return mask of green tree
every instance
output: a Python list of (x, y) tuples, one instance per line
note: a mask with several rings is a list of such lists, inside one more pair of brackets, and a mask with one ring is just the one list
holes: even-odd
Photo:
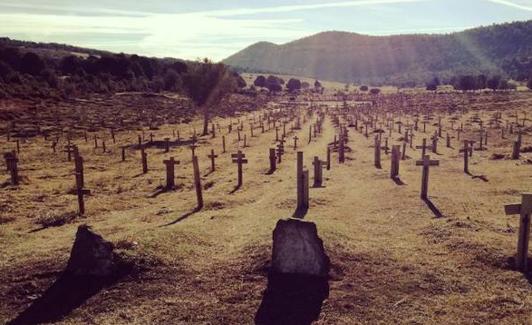
[(501, 78), (500, 76), (493, 76), (493, 77), (487, 80), (487, 86), (488, 88), (493, 90), (494, 91), (498, 89), (500, 84)]
[(302, 87), (301, 81), (299, 79), (291, 78), (286, 85), (286, 87), (290, 93), (292, 93), (296, 91), (301, 89)]
[(257, 87), (266, 87), (266, 78), (264, 76), (260, 75), (255, 79), (254, 84)]
[(207, 59), (203, 60), (205, 61), (192, 63), (189, 67), (183, 78), (185, 91), (193, 101), (203, 112), (204, 121), (203, 122), (203, 135), (208, 135), (208, 126), (212, 108), (221, 102), (225, 97), (236, 89), (237, 83), (232, 73), (227, 66), (221, 63), (213, 63)]

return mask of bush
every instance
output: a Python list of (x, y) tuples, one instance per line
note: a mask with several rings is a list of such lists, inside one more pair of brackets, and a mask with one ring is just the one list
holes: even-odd
[(358, 89), (361, 89), (359, 90), (364, 92), (368, 91), (369, 87), (368, 89), (368, 86), (364, 85), (362, 86)]
[(370, 91), (371, 94), (373, 95), (377, 95), (382, 91), (378, 88), (372, 88)]

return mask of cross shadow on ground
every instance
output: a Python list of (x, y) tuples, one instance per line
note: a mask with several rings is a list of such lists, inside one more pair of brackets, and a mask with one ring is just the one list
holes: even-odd
[(432, 211), (436, 218), (443, 218), (443, 214), (441, 212), (433, 203), (429, 198), (424, 198), (426, 199), (422, 199), (429, 208)]
[(178, 223), (186, 219), (192, 215), (198, 212), (203, 208), (201, 207), (197, 207), (192, 210), (180, 216), (180, 217), (173, 221), (169, 223), (160, 226), (163, 227), (173, 225)]

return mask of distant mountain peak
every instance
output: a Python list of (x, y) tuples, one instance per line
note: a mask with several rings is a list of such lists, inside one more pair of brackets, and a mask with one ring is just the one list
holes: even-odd
[(460, 74), (501, 74), (517, 78), (519, 73), (532, 74), (532, 20), (524, 22), (515, 22), (476, 28), (448, 34), (419, 34), (384, 36), (372, 36), (342, 31), (325, 31), (280, 45), (269, 42), (258, 42), (227, 58), (223, 62), (243, 71), (258, 72), (268, 72), (293, 75), (345, 82), (398, 84), (408, 82), (424, 83), (434, 76), (444, 79)]

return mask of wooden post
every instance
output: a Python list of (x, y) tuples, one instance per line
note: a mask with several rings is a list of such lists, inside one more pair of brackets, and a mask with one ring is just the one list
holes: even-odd
[(378, 136), (375, 136), (374, 141), (374, 166), (379, 169), (381, 169), (382, 168), (381, 163), (381, 144), (380, 140)]
[(278, 158), (277, 162), (278, 164), (282, 162), (282, 156), (284, 153), (284, 139), (280, 139), (278, 144), (277, 147), (277, 158)]
[(143, 174), (146, 174), (148, 171), (147, 154), (145, 151), (145, 150), (144, 146), (141, 146), (141, 158)]
[(512, 159), (515, 160), (520, 159), (521, 135), (519, 135), (517, 140), (513, 142)]
[(169, 151), (170, 145), (169, 140), (170, 142), (170, 138), (166, 137), (168, 138), (164, 138), (165, 142), (165, 153), (168, 153)]
[(78, 203), (78, 211), (79, 215), (85, 215), (85, 211), (84, 194), (90, 194), (90, 190), (84, 189), (84, 179), (83, 162), (83, 158), (77, 154), (76, 159), (76, 169), (75, 173), (76, 183), (76, 188)]
[(399, 175), (400, 154), (400, 146), (398, 145), (393, 145), (392, 147), (391, 158), (391, 162), (390, 177), (393, 179), (397, 178)]
[(231, 155), (233, 163), (237, 163), (238, 169), (238, 180), (237, 187), (241, 187), (243, 183), (243, 169), (241, 165), (249, 163), (247, 159), (245, 159), (245, 154), (242, 153), (242, 151), (238, 150), (237, 154), (233, 154)]
[(464, 146), (461, 151), (463, 152), (464, 156), (463, 155), (464, 161), (464, 169), (463, 167), (464, 173), (469, 174), (468, 163), (469, 165), (469, 151), (471, 150), (469, 146), (469, 142), (466, 140), (464, 140)]
[(226, 151), (226, 145), (225, 136), (226, 135), (222, 136), (222, 153), (225, 153)]
[(326, 165), (327, 163), (326, 167), (328, 171), (329, 170), (331, 169), (331, 150), (329, 146), (327, 146), (327, 156)]
[(339, 163), (344, 163), (345, 161), (345, 151), (344, 138), (342, 134), (340, 134), (339, 138), (339, 142), (338, 157)]
[(422, 172), (422, 176), (421, 193), (420, 197), (425, 200), (428, 199), (428, 188), (429, 174), (429, 170), (430, 166), (439, 166), (439, 161), (435, 160), (430, 160), (430, 156), (429, 155), (425, 155), (422, 160), (416, 162), (416, 166), (423, 166)]
[(208, 158), (210, 158), (211, 162), (211, 172), (214, 172), (215, 170), (215, 158), (219, 157), (217, 156), (219, 155), (215, 155), (214, 149), (211, 149), (211, 152), (209, 156), (208, 154)]
[(127, 148), (126, 146), (122, 146), (121, 149), (121, 157), (123, 163), (126, 159), (126, 148)]
[(439, 139), (438, 138), (435, 134), (432, 139), (432, 144), (431, 148), (433, 153), (437, 154), (437, 147)]
[(313, 187), (321, 187), (323, 183), (323, 168), (324, 162), (321, 161), (318, 156), (315, 156), (312, 165), (313, 163), (314, 169), (314, 182)]
[(532, 211), (532, 193), (522, 193), (522, 199), (521, 204), (511, 204), (505, 206), (505, 211), (506, 215), (514, 215), (519, 214), (520, 216), (519, 237), (518, 238), (516, 262), (516, 267), (524, 272), (528, 272), (528, 252), (530, 236), (530, 222)]
[(293, 150), (296, 150), (297, 148), (297, 142), (299, 138), (296, 136), (294, 136), (293, 139), (294, 141)]
[(202, 208), (203, 206), (203, 200), (201, 182), (199, 166), (197, 156), (193, 156), (192, 159), (193, 166), (194, 182), (196, 192), (197, 200), (197, 208), (198, 210)]
[[(308, 171), (304, 171), (303, 160), (303, 151), (299, 151), (297, 154), (296, 175), (297, 183), (297, 210), (308, 209), (308, 186), (309, 182), (308, 181)], [(305, 188), (306, 185), (306, 190)]]
[(277, 160), (276, 153), (276, 149), (274, 148), (270, 148), (269, 151), (269, 156), (270, 166), (269, 173), (273, 173), (276, 169), (276, 158)]
[(9, 170), (11, 179), (11, 184), (14, 185), (18, 185), (19, 183), (18, 170), (17, 162), (18, 164), (18, 159), (14, 151), (12, 152), (8, 152), (4, 154), (4, 156), (6, 163), (7, 169)]
[(179, 164), (181, 162), (175, 160), (174, 157), (171, 157), (167, 160), (163, 160), (164, 165), (165, 163), (166, 169), (166, 190), (170, 190), (175, 188), (175, 165)]

